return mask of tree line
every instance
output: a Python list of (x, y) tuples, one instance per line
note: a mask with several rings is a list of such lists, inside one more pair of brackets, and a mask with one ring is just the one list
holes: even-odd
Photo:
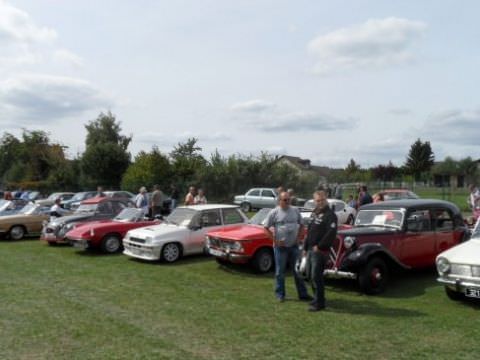
[[(46, 193), (60, 190), (71, 191), (90, 190), (102, 185), (106, 189), (122, 189), (135, 192), (142, 186), (150, 187), (157, 183), (167, 194), (172, 183), (182, 191), (193, 185), (204, 188), (211, 199), (229, 201), (234, 194), (243, 193), (251, 187), (264, 186), (294, 188), (297, 193), (307, 196), (319, 185), (319, 176), (312, 172), (296, 172), (288, 165), (279, 163), (276, 157), (265, 152), (258, 155), (237, 154), (223, 157), (217, 150), (205, 158), (196, 137), (177, 144), (169, 153), (163, 153), (154, 145), (150, 151), (141, 151), (133, 159), (128, 149), (133, 137), (123, 135), (120, 123), (112, 113), (99, 113), (97, 118), (86, 124), (85, 151), (72, 159), (67, 158), (65, 146), (51, 140), (48, 133), (39, 130), (31, 131), (24, 129), (20, 138), (6, 132), (0, 139), (0, 189), (35, 189)], [(461, 172), (473, 178), (477, 177), (477, 165), (470, 157), (458, 161), (448, 158), (439, 165), (434, 163), (434, 155), (429, 142), (418, 139), (412, 145), (403, 166), (397, 167), (390, 163), (363, 170), (352, 158), (344, 169), (331, 169), (326, 180), (332, 183), (411, 180), (419, 181), (428, 177), (434, 172), (446, 172), (451, 175)]]

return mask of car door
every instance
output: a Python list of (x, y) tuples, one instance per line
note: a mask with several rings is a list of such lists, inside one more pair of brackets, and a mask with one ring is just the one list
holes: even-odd
[(249, 191), (246, 196), (246, 201), (250, 203), (252, 207), (257, 208), (262, 208), (260, 198), (261, 198), (260, 189), (254, 189), (250, 191)]
[(436, 250), (436, 237), (435, 232), (432, 227), (432, 215), (430, 209), (417, 209), (406, 213), (406, 229), (402, 241), (401, 261), (406, 265), (413, 267), (424, 267), (433, 265), (435, 260)]
[(455, 239), (454, 226), (454, 221), (452, 213), (447, 209), (437, 208), (433, 210), (434, 216), (434, 227), (436, 238), (435, 253), (437, 254), (453, 246), (457, 243)]
[(276, 205), (276, 197), (274, 192), (270, 189), (263, 189), (261, 192), (260, 203), (262, 208), (269, 207), (275, 207)]
[(222, 222), (220, 213), (220, 209), (209, 209), (200, 211), (192, 220), (193, 226), (191, 226), (189, 240), (188, 244), (185, 244), (185, 252), (190, 254), (197, 253), (203, 253), (205, 246), (205, 237), (207, 232), (217, 229), (222, 227)]

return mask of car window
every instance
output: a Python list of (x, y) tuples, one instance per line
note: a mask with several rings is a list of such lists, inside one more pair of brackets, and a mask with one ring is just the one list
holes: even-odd
[(221, 225), (221, 219), (219, 211), (219, 209), (215, 209), (217, 210), (208, 210), (202, 211), (200, 220), (201, 222), (202, 227), (208, 227)]
[(272, 190), (262, 190), (261, 196), (266, 197), (276, 198), (275, 197), (275, 195)]
[(453, 220), (451, 215), (449, 211), (445, 209), (436, 209), (435, 212), (435, 229), (438, 231), (442, 231), (453, 230)]
[(98, 207), (98, 212), (102, 213), (103, 214), (112, 214), (113, 212), (113, 207), (111, 202), (102, 202), (104, 203), (100, 203)]
[(223, 209), (224, 224), (232, 224), (244, 222), (242, 217), (236, 209)]
[(424, 209), (422, 210), (416, 210), (410, 213), (407, 220), (407, 227), (408, 231), (419, 232), (428, 232), (432, 230), (432, 226), (430, 210)]
[(345, 207), (344, 203), (342, 202), (337, 201), (335, 202), (334, 203), (335, 207), (335, 211), (343, 211)]
[(256, 190), (252, 190), (246, 195), (251, 196), (260, 196), (260, 190), (258, 189), (254, 189)]
[(124, 203), (117, 201), (116, 201), (112, 203), (114, 213), (117, 214), (121, 212), (121, 211), (127, 207)]

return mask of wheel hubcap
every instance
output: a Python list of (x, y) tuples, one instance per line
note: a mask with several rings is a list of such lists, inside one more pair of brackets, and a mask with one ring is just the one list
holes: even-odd
[(11, 237), (15, 239), (19, 239), (23, 237), (23, 229), (19, 227), (16, 227), (11, 230)]
[(111, 237), (106, 240), (106, 248), (108, 252), (113, 252), (117, 251), (119, 247), (119, 243), (118, 239), (114, 237)]
[(382, 274), (380, 270), (376, 268), (377, 269), (373, 269), (371, 275), (372, 282), (374, 285), (378, 285), (379, 281), (380, 283), (382, 279), (383, 279)]
[(168, 245), (167, 244), (164, 250), (164, 257), (167, 261), (171, 262), (176, 260), (177, 259), (179, 255), (179, 251), (177, 246), (172, 244)]
[(270, 269), (272, 262), (271, 258), (269, 255), (265, 254), (260, 259), (260, 267), (262, 271), (267, 271)]

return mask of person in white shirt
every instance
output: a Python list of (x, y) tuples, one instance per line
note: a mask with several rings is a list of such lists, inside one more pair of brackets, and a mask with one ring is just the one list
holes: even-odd
[(54, 205), (50, 208), (50, 214), (51, 216), (60, 217), (68, 213), (68, 210), (65, 209), (60, 206), (61, 200), (60, 198), (56, 198), (55, 201)]

